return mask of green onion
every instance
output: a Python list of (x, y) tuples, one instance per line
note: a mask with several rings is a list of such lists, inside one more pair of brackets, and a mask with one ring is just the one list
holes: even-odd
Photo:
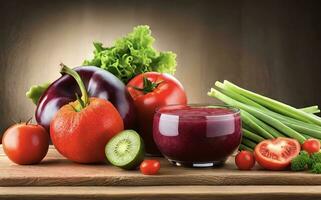
[[(276, 138), (277, 137), (285, 137), (284, 135), (272, 127), (268, 125), (260, 120), (256, 118), (250, 114), (248, 112), (248, 117), (255, 123), (261, 127), (269, 133), (274, 137)], [(244, 111), (243, 112), (244, 114)]]
[[(265, 110), (269, 110), (267, 108), (246, 97), (239, 94), (234, 91), (229, 89), (227, 86), (222, 83), (218, 81), (215, 82), (215, 86), (217, 86), (222, 93), (230, 97), (248, 105)], [(306, 108), (300, 108), (300, 110), (310, 114), (319, 113), (320, 111), (317, 105), (313, 105), (315, 106), (304, 107)]]
[(240, 150), (244, 150), (248, 151), (253, 152), (253, 148), (251, 148), (243, 144), (240, 144), (239, 149)]
[(218, 81), (215, 82), (215, 86), (217, 86), (222, 93), (232, 98), (233, 99), (237, 100), (248, 105), (258, 108), (264, 109), (268, 110), (263, 106), (262, 106), (254, 101), (235, 92), (230, 90), (222, 83)]
[(321, 139), (321, 127), (314, 124), (310, 124), (285, 116), (275, 113), (271, 111), (262, 111), (274, 118), (279, 120), (286, 125), (295, 130), (299, 132), (304, 133), (316, 138)]
[(273, 127), (277, 129), (289, 137), (296, 139), (301, 143), (302, 143), (306, 140), (305, 139), (301, 134), (289, 127), (284, 124), (278, 120), (262, 112), (256, 108), (251, 106), (247, 106), (247, 105), (237, 101), (225, 95), (217, 90), (213, 88), (212, 88), (210, 92), (207, 94), (210, 96), (215, 97), (220, 100), (227, 104), (232, 106), (237, 107), (248, 112), (254, 116), (265, 122)]
[[(310, 131), (303, 127), (298, 127), (294, 125), (292, 127), (292, 123), (295, 123), (300, 122), (305, 124), (306, 125), (307, 123), (285, 116), (282, 115), (274, 112), (270, 111), (264, 107), (249, 99), (248, 98), (236, 93), (236, 92), (229, 90), (226, 89), (225, 85), (217, 81), (215, 84), (218, 88), (219, 87), (221, 92), (232, 98), (248, 105), (250, 105), (255, 106), (255, 107), (260, 109), (261, 112), (270, 112), (266, 114), (276, 117), (274, 118), (278, 119), (286, 125), (295, 130), (300, 132), (301, 131)], [(249, 118), (258, 125), (271, 134), (275, 137), (284, 137), (284, 135), (280, 133), (280, 132), (261, 121), (250, 115)], [(312, 107), (304, 108), (311, 111), (312, 109), (316, 109), (319, 107), (315, 106), (310, 106)], [(309, 133), (311, 132), (311, 133), (315, 138), (315, 131), (311, 130)], [(321, 137), (321, 128), (320, 130), (320, 136), (317, 137)]]
[(307, 113), (313, 114), (320, 113), (320, 111), (317, 105), (314, 106), (312, 106), (299, 109)]
[[(242, 123), (242, 126), (245, 129), (253, 133), (255, 132), (255, 130), (253, 130), (254, 129), (249, 126), (247, 124), (244, 123)], [(242, 121), (244, 117), (242, 116), (241, 118), (242, 118)], [(242, 122), (243, 122), (243, 121)]]
[(313, 138), (310, 136), (305, 134), (301, 134), (307, 139)]
[(274, 138), (273, 135), (272, 135), (266, 130), (261, 127), (256, 123), (252, 120), (249, 113), (243, 110), (241, 110), (241, 114), (242, 120), (245, 125), (250, 127), (259, 134), (263, 137), (267, 139), (272, 139)]
[(256, 144), (256, 143), (248, 139), (243, 137), (242, 140), (242, 144), (244, 144), (249, 147), (253, 149), (255, 148)]
[(243, 135), (243, 136), (249, 139), (253, 140), (253, 141), (258, 143), (266, 139), (264, 139), (264, 138), (244, 128), (242, 129)]
[(285, 137), (285, 136), (296, 139), (302, 144), (307, 139), (312, 137), (321, 140), (321, 118), (314, 114), (320, 112), (318, 106), (311, 106), (298, 109), (275, 100), (269, 98), (244, 89), (227, 81), (223, 83), (216, 81), (215, 85), (219, 90), (212, 88), (208, 95), (214, 97), (231, 106), (239, 108), (241, 111), (241, 116), (243, 124), (243, 139), (242, 144), (249, 148), (255, 146), (253, 145), (265, 139), (269, 139), (279, 137)]
[(299, 124), (299, 125), (308, 127), (312, 129), (319, 130), (321, 131), (321, 127), (317, 125), (301, 121), (287, 116), (285, 116), (281, 114), (268, 110), (266, 111), (261, 111), (264, 112), (269, 115), (282, 121), (285, 121), (289, 123)]
[(230, 82), (225, 80), (224, 85), (228, 88), (260, 104), (275, 111), (302, 121), (309, 122), (319, 125), (321, 125), (321, 121), (320, 117), (314, 116), (301, 110), (295, 108), (278, 101), (272, 99), (255, 93), (244, 89), (237, 86)]
[[(223, 90), (227, 88), (221, 83), (216, 81), (215, 85), (221, 89), (223, 94), (224, 93), (230, 97), (248, 105), (252, 105), (255, 106), (261, 110), (261, 112), (265, 112), (269, 115), (279, 120), (286, 125), (295, 130), (299, 132), (303, 132), (309, 134), (314, 137), (319, 138), (321, 138), (321, 127), (317, 125), (313, 124), (306, 123), (296, 119), (273, 112), (245, 97), (236, 93), (233, 91), (227, 90)], [(279, 137), (282, 135), (277, 135), (274, 130), (268, 127), (266, 127), (258, 122), (256, 122), (256, 123), (269, 132), (275, 137)], [(318, 106), (310, 106), (312, 107), (303, 108), (303, 109), (311, 111), (315, 109), (318, 109)], [(254, 121), (256, 120), (251, 119)]]
[(320, 132), (312, 129), (310, 129), (307, 127), (301, 126), (296, 124), (286, 123), (288, 126), (299, 132), (304, 133), (312, 137), (319, 139), (321, 139), (321, 135)]

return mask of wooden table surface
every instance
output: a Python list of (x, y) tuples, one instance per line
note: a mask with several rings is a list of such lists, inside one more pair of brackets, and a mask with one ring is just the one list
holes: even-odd
[(262, 170), (257, 166), (253, 171), (240, 171), (236, 169), (232, 157), (228, 160), (225, 166), (218, 168), (208, 168), (202, 169), (175, 167), (162, 158), (158, 158), (161, 162), (161, 169), (159, 174), (154, 176), (147, 176), (140, 174), (139, 170), (133, 171), (125, 171), (109, 165), (87, 165), (77, 164), (69, 161), (60, 156), (54, 148), (50, 147), (48, 154), (41, 164), (26, 166), (21, 166), (11, 163), (4, 154), (0, 145), (0, 199), (19, 199), (28, 197), (32, 199), (128, 199), (171, 199), (222, 199), (226, 200), (233, 199), (268, 199), (272, 198), (285, 199), (300, 199), (321, 198), (321, 175), (317, 175), (306, 172), (293, 172), (285, 171), (275, 172)]

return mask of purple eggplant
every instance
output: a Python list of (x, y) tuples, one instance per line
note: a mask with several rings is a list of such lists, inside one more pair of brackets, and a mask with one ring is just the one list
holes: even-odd
[[(124, 126), (126, 129), (133, 128), (135, 124), (135, 114), (133, 101), (123, 82), (119, 80), (116, 76), (100, 68), (92, 66), (82, 66), (74, 68), (74, 69), (81, 77), (90, 97), (96, 97), (105, 99), (111, 102), (119, 112), (124, 121)], [(56, 112), (64, 105), (76, 100), (76, 93), (81, 97), (81, 93), (78, 85), (74, 78), (69, 75), (63, 75), (49, 86), (47, 90), (43, 93), (38, 102), (35, 115), (37, 122), (49, 131), (50, 123)]]

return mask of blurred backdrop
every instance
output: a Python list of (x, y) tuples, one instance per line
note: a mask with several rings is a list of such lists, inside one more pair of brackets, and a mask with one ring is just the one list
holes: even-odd
[(155, 47), (160, 50), (171, 50), (177, 53), (178, 66), (176, 76), (184, 85), (191, 103), (217, 102), (207, 97), (206, 93), (216, 80), (222, 80), (227, 79), (249, 89), (272, 97), (298, 107), (321, 103), (321, 1), (304, 0), (300, 1), (292, 0), (265, 1), (245, 0), (234, 1), (176, 0), (147, 0), (125, 1), (92, 0), (66, 1), (59, 0), (53, 1), (27, 0), (23, 1), (9, 0), (0, 2), (0, 128), (1, 132), (14, 121), (25, 120), (34, 114), (35, 107), (30, 100), (25, 97), (25, 93), (30, 85), (42, 83), (59, 78), (59, 69), (58, 65), (61, 61), (70, 66), (76, 66), (81, 64), (84, 58), (90, 58), (93, 50), (92, 41), (100, 41), (109, 46), (115, 39), (124, 35), (131, 31), (134, 26), (141, 24), (148, 24), (152, 28), (153, 35), (156, 39)]

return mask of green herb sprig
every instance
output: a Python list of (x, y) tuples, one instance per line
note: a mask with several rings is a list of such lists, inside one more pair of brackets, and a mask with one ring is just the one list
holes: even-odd
[(292, 158), (291, 165), (291, 170), (294, 171), (302, 171), (308, 169), (309, 169), (311, 173), (321, 174), (321, 152), (314, 153), (310, 155), (305, 151), (301, 151), (299, 155), (293, 159)]

